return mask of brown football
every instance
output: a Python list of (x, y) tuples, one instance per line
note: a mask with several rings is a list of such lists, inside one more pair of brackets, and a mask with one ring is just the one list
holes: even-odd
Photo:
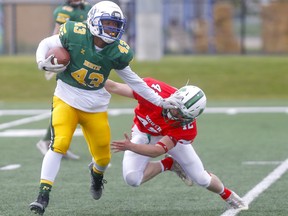
[(65, 48), (61, 47), (53, 47), (55, 48), (51, 48), (48, 52), (47, 51), (46, 58), (53, 54), (54, 56), (55, 57), (51, 59), (51, 63), (55, 65), (56, 64), (61, 64), (65, 65), (65, 66), (69, 64), (70, 60), (70, 55), (68, 51)]

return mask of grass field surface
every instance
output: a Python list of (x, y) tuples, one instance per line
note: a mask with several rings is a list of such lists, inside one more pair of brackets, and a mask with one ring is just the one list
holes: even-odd
[[(91, 160), (88, 149), (81, 132), (78, 128), (71, 145), (72, 150), (81, 157), (79, 161), (62, 160), (61, 168), (51, 192), (50, 203), (44, 215), (59, 216), (165, 216), (236, 216), (287, 216), (288, 177), (287, 172), (288, 144), (287, 124), (288, 116), (288, 66), (286, 57), (266, 57), (212, 56), (210, 57), (166, 57), (159, 62), (133, 62), (132, 67), (141, 77), (152, 76), (179, 87), (183, 86), (188, 80), (204, 90), (208, 99), (207, 109), (198, 120), (198, 135), (194, 143), (194, 147), (201, 158), (207, 170), (219, 176), (225, 185), (244, 197), (250, 204), (249, 211), (233, 212), (226, 211), (225, 203), (216, 195), (198, 186), (187, 187), (174, 173), (166, 172), (137, 188), (128, 187), (123, 180), (121, 166), (123, 153), (112, 154), (111, 165), (104, 176), (108, 182), (105, 186), (103, 197), (97, 201), (93, 200), (89, 192), (90, 180), (88, 165)], [(56, 81), (45, 81), (43, 73), (38, 71), (33, 56), (17, 57), (0, 57), (0, 130), (0, 216), (25, 216), (32, 215), (27, 206), (36, 198), (38, 191), (42, 157), (35, 145), (44, 134), (48, 125), (50, 103)], [(122, 139), (124, 131), (129, 133), (133, 117), (131, 113), (116, 115), (110, 112), (109, 117), (113, 139)], [(127, 108), (131, 109), (136, 102), (113, 96), (110, 109)], [(11, 170), (4, 170), (7, 165), (21, 165)], [(110, 78), (120, 80), (113, 71)]]
[[(274, 180), (264, 191), (265, 184), (260, 182), (266, 177), (272, 178), (271, 174), (287, 157), (288, 148), (287, 143), (288, 136), (286, 131), (287, 117), (285, 109), (280, 112), (258, 113), (238, 113), (234, 106), (234, 113), (224, 112), (217, 113), (210, 108), (198, 119), (198, 129), (199, 133), (194, 143), (194, 147), (202, 159), (206, 169), (218, 175), (226, 185), (242, 196), (250, 192), (259, 184), (261, 194), (257, 197), (253, 194), (249, 210), (238, 214), (253, 216), (287, 215), (286, 200), (287, 194), (287, 172), (278, 179)], [(79, 161), (62, 160), (61, 169), (52, 190), (50, 203), (45, 215), (69, 216), (74, 215), (149, 215), (153, 216), (164, 215), (200, 215), (207, 216), (226, 215), (225, 203), (217, 196), (198, 186), (186, 187), (174, 173), (166, 172), (137, 188), (127, 187), (122, 178), (121, 167), (122, 153), (113, 154), (111, 164), (106, 173), (105, 177), (108, 182), (105, 186), (103, 197), (98, 201), (93, 200), (89, 192), (90, 179), (88, 169), (90, 158), (87, 147), (81, 132), (73, 137), (72, 150), (82, 157)], [(0, 159), (0, 167), (13, 164), (21, 164), (20, 168), (13, 170), (0, 170), (1, 183), (0, 210), (0, 216), (25, 215), (32, 215), (28, 209), (28, 204), (36, 198), (38, 188), (42, 158), (35, 145), (47, 127), (48, 119), (26, 121), (25, 124), (18, 120), (30, 119), (40, 113), (16, 115), (2, 109), (0, 128), (0, 143), (1, 148)], [(132, 114), (121, 114), (119, 115), (110, 115), (110, 121), (112, 133), (112, 139), (121, 139), (123, 132), (129, 132), (132, 118)], [(47, 113), (48, 109), (42, 112)]]
[[(266, 56), (262, 57), (256, 56), (227, 56), (195, 57), (191, 56), (171, 57), (167, 56), (160, 61), (150, 62), (140, 62), (134, 61), (131, 65), (134, 71), (141, 77), (151, 76), (164, 81), (178, 88), (185, 85), (188, 80), (190, 84), (196, 85), (202, 88), (208, 96), (208, 100), (227, 101), (247, 100), (254, 101), (255, 99), (268, 101), (278, 99), (287, 101), (288, 97), (288, 70), (287, 57), (270, 57)], [(0, 77), (1, 75), (0, 98), (1, 101), (31, 101), (46, 102), (51, 99), (55, 86), (55, 79), (48, 82), (44, 79), (44, 72), (38, 71), (34, 56), (16, 56), (0, 57)], [(118, 81), (120, 80), (116, 73), (112, 70), (110, 78)]]

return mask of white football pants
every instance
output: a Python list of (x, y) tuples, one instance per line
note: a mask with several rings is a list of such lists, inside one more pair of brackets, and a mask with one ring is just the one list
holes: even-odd
[[(191, 144), (185, 145), (178, 143), (174, 148), (167, 152), (167, 154), (171, 155), (182, 167), (186, 173), (189, 178), (195, 183), (206, 188), (209, 186), (211, 180), (211, 176), (205, 171), (202, 162)], [(125, 181), (128, 185), (136, 187), (140, 185), (142, 180), (144, 171), (147, 165), (151, 158), (147, 156), (140, 155), (131, 151), (125, 151), (123, 161), (123, 177)], [(164, 136), (149, 136), (145, 133), (139, 131), (136, 125), (132, 129), (132, 135), (131, 142), (138, 144), (147, 144), (154, 145)]]

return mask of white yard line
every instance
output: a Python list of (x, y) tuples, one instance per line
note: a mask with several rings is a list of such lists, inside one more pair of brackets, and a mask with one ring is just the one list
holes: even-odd
[(48, 113), (46, 113), (34, 116), (21, 119), (5, 123), (1, 124), (0, 125), (0, 130), (8, 128), (15, 126), (16, 126), (29, 123), (45, 119), (50, 117), (50, 112)]
[[(0, 110), (0, 116), (13, 115), (35, 115), (35, 116), (25, 118), (5, 123), (1, 124), (0, 125), (0, 130), (33, 122), (45, 119), (50, 117), (50, 110), (44, 109), (25, 110), (21, 109), (23, 110)], [(221, 113), (225, 114), (232, 115), (240, 113), (288, 113), (288, 107), (212, 107), (210, 108), (206, 108), (205, 113), (210, 114), (214, 114)], [(119, 109), (115, 108), (113, 109), (109, 109), (108, 111), (109, 115), (113, 116), (117, 116), (127, 114), (133, 114), (133, 109), (131, 108), (121, 108)], [(10, 132), (6, 131), (2, 132), (0, 136), (5, 136), (5, 132), (9, 136)], [(35, 133), (39, 133), (39, 131)]]
[[(281, 107), (207, 107), (204, 112), (207, 113), (213, 113), (211, 114), (218, 113), (230, 114), (245, 113), (288, 113), (288, 107), (283, 106)], [(28, 110), (0, 110), (0, 116), (11, 115), (32, 115), (50, 112), (50, 110), (46, 109), (38, 109), (32, 110), (26, 109)], [(109, 114), (111, 115), (128, 114), (132, 114), (134, 109), (130, 108), (124, 108), (116, 109), (118, 108), (108, 109)]]
[(225, 113), (231, 115), (237, 114), (240, 113), (288, 113), (288, 107), (213, 107), (209, 108), (206, 108), (204, 112), (207, 113)]
[(20, 168), (21, 166), (21, 164), (11, 164), (4, 166), (0, 167), (0, 171), (14, 170)]
[(0, 110), (0, 116), (15, 115), (30, 115), (41, 114), (46, 113), (51, 111), (49, 110), (40, 109), (18, 110), (11, 109), (9, 110)]
[[(0, 116), (11, 115), (31, 115), (40, 114), (38, 115), (21, 119), (5, 123), (0, 124), (0, 130), (1, 130), (15, 126), (17, 126), (33, 122), (42, 120), (50, 117), (50, 113), (51, 114), (49, 110), (0, 110)], [(133, 109), (109, 109), (108, 111), (110, 116), (116, 116), (126, 114), (131, 114), (133, 113)]]
[[(13, 138), (18, 137), (38, 137), (46, 135), (47, 129), (10, 129), (2, 132), (0, 132), (0, 137), (9, 137)], [(73, 136), (83, 136), (82, 130), (79, 128), (77, 128), (74, 133)]]
[[(28, 110), (0, 110), (0, 116), (17, 115), (30, 115), (41, 114), (49, 112), (50, 114), (50, 110), (46, 109), (40, 109), (30, 110), (26, 109)], [(110, 115), (115, 116), (123, 114), (133, 114), (133, 110), (135, 109), (129, 108), (122, 108), (118, 109), (117, 108), (113, 109), (108, 109), (109, 116)]]
[(244, 165), (277, 165), (282, 163), (284, 161), (245, 161), (241, 163)]
[[(267, 176), (259, 183), (247, 193), (246, 194), (243, 198), (246, 203), (249, 204), (254, 200), (262, 193), (266, 190), (274, 183), (279, 179), (280, 179), (283, 174), (288, 170), (288, 159), (287, 159), (283, 162), (276, 168)], [(226, 211), (220, 216), (235, 216), (242, 210), (235, 210), (231, 209)]]

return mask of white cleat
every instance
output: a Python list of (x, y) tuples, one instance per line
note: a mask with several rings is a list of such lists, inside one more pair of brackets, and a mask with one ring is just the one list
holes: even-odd
[(41, 152), (42, 155), (45, 155), (47, 152), (49, 148), (50, 143), (50, 139), (49, 141), (41, 140), (36, 144), (37, 149)]
[(63, 154), (63, 158), (68, 159), (75, 160), (79, 160), (80, 158), (81, 157), (75, 154), (69, 150), (68, 150), (64, 156)]
[(166, 156), (169, 157), (171, 157), (173, 160), (173, 164), (170, 170), (171, 171), (175, 173), (176, 173), (176, 174), (187, 186), (191, 186), (193, 185), (193, 181), (188, 177), (183, 169), (179, 163), (174, 159), (170, 156)]
[(227, 204), (229, 209), (235, 209), (244, 210), (248, 210), (249, 208), (248, 204), (245, 203), (236, 193), (232, 191), (231, 195), (225, 200)]
[[(42, 155), (45, 155), (49, 149), (50, 141), (40, 140), (36, 145), (37, 149), (41, 152)], [(79, 160), (80, 158), (81, 157), (75, 154), (69, 150), (68, 150), (64, 156), (63, 154), (63, 158), (68, 159), (75, 160)]]

